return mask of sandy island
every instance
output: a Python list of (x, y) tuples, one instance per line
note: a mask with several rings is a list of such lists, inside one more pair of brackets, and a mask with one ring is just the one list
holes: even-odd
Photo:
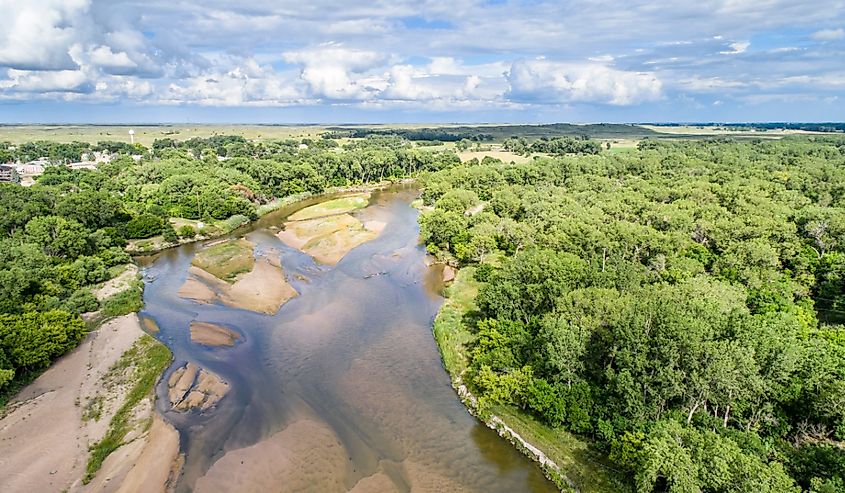
[[(89, 455), (89, 446), (102, 439), (116, 410), (122, 405), (125, 392), (120, 386), (106, 395), (101, 394), (104, 380), (111, 367), (144, 335), (137, 315), (131, 314), (111, 320), (92, 333), (75, 349), (54, 363), (45, 373), (24, 389), (6, 407), (0, 420), (0, 474), (4, 492), (81, 491), (165, 491), (167, 479), (171, 476), (172, 459), (179, 455), (178, 432), (171, 426), (155, 416), (151, 398), (144, 398), (133, 412), (136, 423), (154, 423), (147, 430), (142, 427), (135, 430), (127, 443), (108, 457), (101, 470), (88, 486), (81, 485)], [(83, 419), (94, 403), (100, 411), (98, 419)], [(130, 477), (139, 478), (132, 483)]]
[(195, 321), (190, 323), (190, 331), (191, 341), (200, 344), (208, 346), (233, 346), (240, 338), (238, 333), (225, 327), (206, 322), (197, 322)]
[(206, 410), (217, 404), (221, 398), (225, 396), (230, 386), (217, 375), (202, 368), (193, 363), (188, 363), (173, 372), (168, 380), (168, 396), (172, 407), (178, 411), (188, 411), (193, 409)]
[(284, 224), (285, 229), (277, 234), (280, 240), (289, 246), (298, 249), (311, 256), (318, 262), (330, 265), (335, 265), (349, 252), (362, 244), (375, 239), (384, 228), (386, 223), (378, 221), (368, 221), (364, 223), (349, 214), (338, 214), (326, 217), (299, 221), (289, 221)]
[[(278, 258), (269, 253), (257, 256), (252, 263), (248, 272), (238, 274), (228, 282), (195, 265), (189, 267), (187, 279), (177, 293), (180, 297), (203, 303), (212, 303), (219, 302), (229, 306), (267, 314), (274, 314), (288, 300), (299, 294), (287, 281)], [(248, 249), (249, 255), (252, 259), (252, 244), (243, 240), (236, 240), (241, 249)], [(226, 266), (218, 266), (219, 272), (226, 272)], [(244, 265), (243, 261), (239, 260), (237, 265)]]

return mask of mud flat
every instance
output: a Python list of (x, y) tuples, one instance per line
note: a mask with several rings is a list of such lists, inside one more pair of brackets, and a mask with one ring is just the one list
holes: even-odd
[(268, 253), (255, 259), (250, 271), (238, 275), (231, 283), (219, 278), (207, 271), (194, 265), (189, 268), (187, 279), (177, 293), (180, 297), (207, 304), (219, 302), (229, 306), (267, 314), (274, 314), (288, 300), (299, 294), (287, 281), (278, 259)]

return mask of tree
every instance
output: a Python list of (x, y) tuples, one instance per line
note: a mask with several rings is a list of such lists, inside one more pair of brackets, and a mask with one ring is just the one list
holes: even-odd
[(88, 233), (82, 225), (75, 221), (56, 216), (40, 216), (32, 219), (25, 225), (25, 235), (27, 240), (40, 246), (46, 255), (63, 258), (74, 258), (89, 252)]

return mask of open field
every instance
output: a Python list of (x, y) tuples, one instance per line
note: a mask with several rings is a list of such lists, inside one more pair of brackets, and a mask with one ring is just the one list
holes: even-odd
[(132, 128), (135, 132), (135, 142), (148, 146), (156, 139), (171, 138), (177, 140), (187, 140), (194, 137), (208, 138), (217, 135), (240, 135), (249, 140), (265, 140), (315, 138), (325, 131), (325, 127), (320, 126), (230, 125), (114, 125), (110, 126), (90, 125), (34, 125), (8, 126), (0, 125), (0, 142), (8, 141), (14, 144), (43, 140), (61, 142), (70, 142), (77, 141), (95, 144), (101, 141), (129, 141), (128, 131)]
[[(627, 140), (638, 141), (644, 138), (704, 138), (721, 135), (740, 137), (775, 138), (793, 135), (825, 133), (786, 129), (772, 129), (701, 125), (598, 124), (560, 124), (530, 125), (479, 124), (469, 125), (439, 124), (384, 124), (331, 126), (327, 125), (181, 125), (0, 125), (0, 142), (9, 142), (13, 144), (42, 140), (60, 142), (71, 142), (76, 141), (94, 144), (101, 141), (129, 141), (128, 130), (135, 130), (135, 141), (149, 147), (156, 139), (171, 138), (177, 140), (187, 140), (195, 137), (206, 138), (218, 135), (239, 135), (249, 140), (273, 140), (317, 138), (327, 131), (351, 132), (382, 134), (395, 132), (414, 140), (425, 140), (425, 132), (449, 133), (469, 138), (480, 135), (486, 136), (485, 142), (500, 142), (508, 137), (517, 136), (532, 140), (542, 137), (579, 136), (584, 135), (603, 141)], [(349, 139), (343, 138), (337, 141), (344, 144)], [(448, 148), (454, 145), (450, 142), (443, 142)]]

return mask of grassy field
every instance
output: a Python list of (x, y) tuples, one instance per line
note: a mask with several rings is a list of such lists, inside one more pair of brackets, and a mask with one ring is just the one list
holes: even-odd
[(77, 141), (95, 144), (101, 141), (120, 141), (129, 142), (128, 130), (135, 130), (135, 141), (149, 147), (155, 139), (170, 138), (177, 140), (187, 140), (194, 137), (206, 138), (217, 135), (240, 135), (249, 140), (274, 140), (310, 138), (317, 138), (325, 131), (325, 127), (315, 126), (235, 125), (115, 125), (111, 126), (91, 125), (33, 125), (11, 126), (0, 125), (0, 143), (5, 141), (17, 144), (40, 140), (63, 142)]
[(252, 270), (254, 265), (253, 244), (246, 240), (240, 239), (223, 242), (206, 248), (198, 252), (192, 261), (193, 265), (202, 269), (220, 279), (232, 283), (238, 275)]
[[(584, 492), (610, 493), (630, 490), (624, 477), (607, 465), (607, 458), (586, 440), (580, 438), (564, 430), (552, 428), (536, 420), (530, 415), (510, 406), (496, 406), (491, 411), (504, 421), (525, 439), (541, 450), (558, 465), (563, 473)], [(470, 316), (477, 309), (474, 300), (479, 288), (480, 283), (473, 278), (475, 267), (466, 267), (459, 270), (455, 280), (445, 291), (446, 298), (435, 321), (433, 331), (446, 369), (454, 379), (462, 374), (467, 366), (467, 348), (475, 336), (468, 331), (462, 321), (465, 316)]]
[(294, 221), (305, 220), (351, 212), (366, 207), (369, 200), (369, 193), (357, 194), (326, 201), (303, 209), (289, 216), (288, 219)]

